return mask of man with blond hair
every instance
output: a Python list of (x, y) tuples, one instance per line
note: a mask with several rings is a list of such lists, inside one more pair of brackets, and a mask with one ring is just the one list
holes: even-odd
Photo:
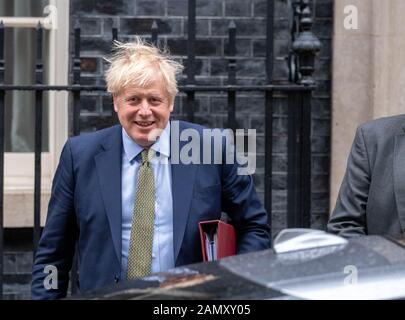
[[(168, 53), (148, 44), (138, 38), (132, 43), (116, 43), (114, 54), (108, 59), (109, 67), (106, 73), (107, 90), (112, 94), (114, 105), (120, 124), (100, 131), (71, 138), (65, 144), (54, 179), (46, 224), (35, 255), (33, 270), (32, 297), (36, 299), (54, 299), (66, 296), (73, 256), (77, 246), (79, 281), (79, 290), (83, 292), (114, 284), (124, 280), (146, 276), (151, 273), (165, 271), (175, 267), (203, 261), (197, 223), (206, 220), (220, 219), (222, 211), (227, 213), (236, 229), (237, 241), (237, 254), (269, 248), (270, 238), (266, 212), (256, 196), (251, 175), (238, 175), (238, 162), (185, 163), (175, 160), (176, 144), (181, 148), (187, 142), (174, 135), (175, 129), (181, 133), (191, 129), (201, 135), (204, 128), (198, 125), (181, 121), (169, 121), (177, 91), (176, 75), (182, 71), (182, 65), (172, 59)], [(57, 271), (57, 283), (52, 285), (45, 280), (49, 274), (49, 265)]]

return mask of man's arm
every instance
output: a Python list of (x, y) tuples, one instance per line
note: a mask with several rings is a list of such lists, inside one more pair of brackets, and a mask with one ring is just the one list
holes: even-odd
[(234, 164), (224, 164), (222, 167), (222, 201), (223, 211), (229, 215), (236, 230), (237, 242), (237, 253), (243, 253), (261, 250), (270, 248), (271, 244), (270, 228), (268, 222), (268, 216), (266, 211), (260, 202), (256, 193), (251, 175), (238, 175), (238, 165), (236, 159)]
[(366, 209), (368, 198), (371, 179), (371, 171), (363, 131), (360, 126), (356, 132), (355, 137), (348, 160), (347, 168), (339, 193), (335, 208), (329, 221), (327, 226), (328, 232), (340, 235), (346, 237), (358, 236), (367, 234), (366, 217)]
[[(69, 279), (69, 274), (72, 264), (77, 233), (77, 225), (74, 210), (74, 180), (72, 158), (69, 142), (69, 139), (63, 149), (58, 167), (53, 182), (51, 198), (49, 204), (46, 223), (45, 227), (36, 251), (32, 274), (32, 282), (31, 293), (33, 299), (56, 299), (66, 297)], [(45, 288), (44, 281), (47, 276), (52, 273), (43, 272), (47, 266), (55, 267), (57, 271), (57, 289), (49, 289)]]

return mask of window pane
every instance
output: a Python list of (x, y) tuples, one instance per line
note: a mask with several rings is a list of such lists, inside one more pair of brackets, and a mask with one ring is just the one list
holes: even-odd
[[(31, 91), (8, 91), (6, 94), (6, 103), (5, 144), (6, 152), (33, 152), (35, 145), (35, 92)], [(36, 42), (36, 33), (34, 29), (24, 28), (6, 28), (5, 33), (5, 83), (10, 84), (25, 85), (35, 84), (35, 64)], [(48, 1), (29, 0), (0, 0), (0, 16), (7, 16), (25, 17), (34, 16), (43, 16), (43, 8), (47, 5)], [(43, 94), (43, 128), (42, 151), (49, 151), (48, 114), (47, 93)], [(46, 41), (47, 37), (44, 35), (43, 50), (47, 48)], [(44, 59), (44, 69), (46, 70), (48, 66)], [(44, 83), (46, 83), (46, 77), (44, 72)], [(43, 57), (47, 53), (43, 51)]]

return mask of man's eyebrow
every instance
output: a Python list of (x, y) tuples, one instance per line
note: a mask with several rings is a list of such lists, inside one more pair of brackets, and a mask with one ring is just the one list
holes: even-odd
[(127, 96), (141, 95), (148, 96), (158, 96), (162, 97), (164, 95), (157, 92), (150, 92), (146, 93), (134, 92), (130, 92), (125, 95)]
[(130, 92), (125, 95), (127, 97), (133, 96), (140, 95), (140, 93), (136, 92)]
[(127, 101), (134, 98), (138, 98), (136, 94), (132, 94), (132, 95), (125, 96), (124, 99), (126, 101)]

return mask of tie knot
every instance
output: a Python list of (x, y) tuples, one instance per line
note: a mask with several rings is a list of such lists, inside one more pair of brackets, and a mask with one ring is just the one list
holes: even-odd
[(150, 147), (150, 149), (144, 149), (141, 153), (142, 165), (147, 164), (149, 164), (151, 159), (152, 159), (153, 155), (153, 151)]

